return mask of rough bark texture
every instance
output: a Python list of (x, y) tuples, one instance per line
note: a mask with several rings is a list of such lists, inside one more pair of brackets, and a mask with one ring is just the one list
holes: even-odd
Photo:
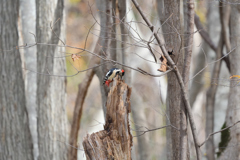
[[(181, 39), (179, 34), (177, 33), (181, 31), (180, 16), (179, 18), (180, 12), (180, 5), (179, 1), (173, 0), (165, 0), (164, 3), (164, 19), (160, 19), (162, 24), (173, 12), (174, 15), (168, 20), (167, 24), (163, 25), (163, 33), (172, 33), (170, 34), (166, 34), (164, 37), (167, 49), (170, 53), (173, 49), (173, 53), (175, 56), (173, 57), (174, 62), (177, 63), (177, 67), (178, 67), (180, 72), (182, 72), (183, 56), (179, 52), (181, 45)], [(175, 73), (171, 72), (168, 75), (168, 91), (167, 95), (168, 101), (168, 107), (167, 105), (170, 115), (170, 121), (172, 125), (178, 128), (182, 128), (180, 126), (181, 119), (182, 109), (180, 104), (182, 99), (180, 86), (178, 81), (177, 81)], [(169, 129), (171, 133), (172, 149), (172, 156), (167, 158), (176, 160), (180, 159), (181, 150), (180, 141), (180, 136), (181, 136), (179, 131), (174, 129), (168, 128)]]
[[(239, 108), (240, 100), (240, 92), (239, 85), (236, 85), (236, 81), (231, 81), (230, 83), (231, 85), (229, 97), (228, 102), (228, 106), (226, 120), (226, 126), (229, 126), (236, 122), (240, 120), (240, 112)], [(220, 160), (229, 160), (227, 159), (235, 160), (239, 160), (240, 158), (240, 145), (239, 147), (240, 139), (240, 130), (238, 124), (230, 129), (230, 135), (231, 139), (227, 145), (224, 151), (221, 155)], [(238, 46), (240, 44), (240, 38), (239, 40), (240, 30), (240, 9), (239, 5), (231, 5), (231, 13), (230, 24), (231, 42), (231, 46), (234, 47)], [(229, 57), (231, 62), (230, 66), (231, 70), (231, 75), (240, 75), (240, 69), (239, 65), (240, 57), (239, 51), (240, 53), (240, 48), (238, 47), (229, 55)]]
[[(67, 156), (67, 147), (62, 142), (67, 142), (67, 123), (65, 107), (66, 105), (66, 79), (57, 77), (43, 75), (37, 74), (37, 85), (38, 83), (37, 94), (38, 96), (37, 101), (38, 109), (37, 107), (38, 121), (39, 160), (52, 159), (60, 159), (64, 160)], [(36, 32), (37, 42), (41, 43), (56, 44), (60, 43), (58, 37), (64, 40), (63, 33), (60, 32), (64, 30), (62, 23), (64, 19), (63, 12), (64, 5), (62, 0), (54, 1), (42, 0), (40, 1), (36, 0), (36, 11), (37, 16), (36, 23)], [(55, 75), (65, 75), (66, 70), (65, 67), (65, 58), (53, 58), (56, 57), (64, 56), (63, 48), (59, 48), (55, 45), (50, 46), (46, 45), (40, 45), (40, 43), (37, 47), (37, 66), (38, 64), (37, 72)], [(53, 27), (53, 31), (51, 31), (50, 25), (51, 23)]]
[(32, 144), (30, 132), (28, 124), (28, 117), (26, 107), (25, 95), (24, 84), (22, 73), (21, 60), (19, 50), (15, 48), (18, 44), (18, 32), (17, 23), (18, 17), (19, 1), (13, 0), (0, 0), (0, 56), (0, 111), (0, 160), (32, 160), (33, 158), (32, 148)]
[[(166, 151), (167, 159), (170, 160), (172, 159), (173, 152), (172, 147), (171, 129), (172, 128), (167, 128), (166, 131), (166, 141), (167, 139)], [(164, 10), (164, 0), (158, 0), (157, 2), (157, 6), (158, 16), (160, 20), (161, 24), (164, 23), (165, 19)], [(166, 56), (165, 58), (163, 55), (163, 61), (161, 62), (165, 64), (160, 66), (162, 67), (158, 70), (161, 71), (165, 71), (167, 70), (167, 66), (165, 65), (167, 62)], [(168, 107), (167, 106), (166, 111), (166, 112), (169, 116), (170, 112)], [(169, 102), (167, 100), (166, 105), (169, 106)]]
[[(36, 102), (37, 80), (37, 74), (25, 70), (25, 84), (26, 102), (29, 120), (29, 126), (33, 143), (33, 146), (34, 160), (37, 160), (39, 153), (38, 148), (38, 144), (37, 123), (37, 115), (36, 110), (37, 106)], [(22, 34), (23, 44), (27, 44), (35, 42), (34, 36), (33, 35), (28, 32), (30, 32), (34, 34), (36, 33), (36, 9), (35, 0), (29, 0), (27, 4), (26, 1), (20, 1), (20, 5), (22, 28)], [(24, 57), (25, 61), (24, 65), (26, 69), (29, 69), (35, 71), (37, 70), (36, 46), (32, 46), (32, 47), (22, 50), (24, 53)]]
[(130, 132), (130, 128), (129, 124), (128, 115), (131, 111), (130, 102), (131, 90), (125, 82), (120, 81), (115, 78), (113, 85), (108, 95), (108, 99), (106, 105), (107, 106), (106, 111), (106, 121), (104, 126), (104, 130), (99, 132), (88, 135), (84, 138), (83, 145), (86, 156), (88, 160), (114, 159), (117, 160), (131, 160), (131, 156), (132, 136)]
[[(146, 17), (138, 3), (137, 4), (136, 0), (132, 0), (132, 1), (139, 12), (151, 31), (153, 32), (153, 34), (157, 41), (159, 46), (161, 49), (163, 54), (172, 68), (176, 76), (177, 80), (173, 82), (172, 86), (168, 86), (170, 87), (174, 86), (175, 84), (174, 82), (178, 82), (181, 90), (182, 95), (181, 93), (179, 96), (173, 97), (170, 93), (168, 97), (171, 96), (171, 100), (173, 101), (172, 97), (176, 102), (181, 101), (180, 96), (181, 95), (182, 98), (189, 116), (189, 119), (192, 132), (196, 151), (197, 155), (197, 159), (200, 160), (201, 154), (200, 156), (199, 142), (197, 134), (196, 126), (194, 121), (192, 112), (191, 108), (185, 87), (185, 86), (183, 82), (181, 71), (182, 73), (182, 65), (179, 65), (178, 60), (182, 58), (179, 53), (180, 49), (179, 45), (177, 45), (177, 43), (181, 42), (181, 36), (180, 38), (178, 33), (179, 27), (179, 25), (174, 26), (173, 24), (178, 22), (180, 18), (176, 16), (176, 17), (171, 20), (172, 27), (170, 24), (169, 26), (174, 29), (176, 34), (175, 34), (171, 32), (167, 32), (173, 34), (166, 36), (170, 42), (171, 43), (165, 44), (164, 44), (162, 40), (154, 30), (154, 28), (151, 22)], [(172, 15), (174, 14), (177, 15), (174, 11), (176, 11), (178, 5), (171, 1), (168, 4), (168, 0), (166, 4), (171, 5), (169, 4), (173, 5), (165, 7), (167, 8), (165, 13), (169, 14), (170, 9), (171, 7)], [(170, 56), (169, 53), (170, 53), (174, 54), (173, 49), (174, 46), (178, 48), (176, 52), (178, 53), (178, 57), (173, 60)], [(173, 147), (173, 149), (175, 149), (179, 152), (174, 156), (179, 157), (181, 156), (178, 153), (180, 153), (178, 147), (177, 149), (178, 145)], [(170, 116), (179, 116), (178, 113), (171, 115), (171, 109), (173, 108), (169, 108), (170, 113)], [(176, 91), (180, 90), (176, 87), (173, 87), (175, 90), (174, 92), (170, 92), (176, 95)], [(166, 49), (165, 45), (172, 45), (170, 44), (174, 44), (172, 48), (168, 46), (166, 47), (169, 49)], [(180, 41), (178, 42), (176, 38), (174, 39), (173, 40), (174, 36), (179, 38)], [(179, 121), (181, 119), (175, 118), (175, 120)], [(177, 138), (177, 134), (172, 134), (172, 136), (176, 136)], [(179, 107), (179, 105), (177, 105), (173, 107)], [(168, 20), (171, 19), (168, 15)], [(177, 59), (177, 64), (173, 61), (176, 61)], [(169, 103), (175, 104), (170, 101)], [(171, 42), (176, 42), (176, 44), (175, 43)], [(175, 10), (172, 9), (174, 8)], [(181, 59), (180, 62), (182, 61)], [(176, 142), (171, 142), (174, 143)]]
[[(184, 59), (184, 64), (182, 76), (183, 78), (183, 82), (185, 85), (185, 89), (188, 95), (189, 85), (188, 81), (189, 79), (190, 69), (192, 54), (193, 43), (194, 27), (194, 4), (193, 0), (187, 0), (185, 1), (184, 2), (184, 23), (184, 28), (185, 38), (183, 42), (182, 43), (186, 48), (185, 47)], [(180, 135), (181, 133), (180, 141), (181, 151), (180, 155), (181, 155), (180, 159), (182, 160), (186, 160), (189, 159), (189, 155), (188, 138), (188, 129), (187, 116), (187, 112), (184, 105), (184, 104), (183, 100), (181, 104), (182, 110), (180, 115), (181, 123), (181, 128)], [(181, 51), (184, 51), (181, 47)], [(182, 53), (183, 52), (178, 53), (181, 55)]]

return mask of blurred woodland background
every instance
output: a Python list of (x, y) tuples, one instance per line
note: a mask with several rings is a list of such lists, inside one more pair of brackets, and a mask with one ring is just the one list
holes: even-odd
[[(22, 160), (67, 159), (86, 159), (82, 145), (83, 138), (88, 134), (102, 130), (105, 122), (104, 117), (106, 111), (104, 108), (109, 88), (102, 85), (104, 77), (108, 70), (113, 67), (125, 69), (125, 82), (132, 88), (130, 124), (133, 137), (132, 160), (169, 160), (202, 159), (207, 160), (222, 159), (240, 160), (240, 123), (240, 112), (239, 108), (240, 96), (239, 84), (240, 80), (240, 47), (240, 1), (194, 0), (137, 0), (142, 12), (153, 25), (154, 30), (146, 23), (132, 1), (128, 0), (36, 0), (0, 0), (0, 90), (0, 160)], [(191, 121), (185, 104), (183, 92), (173, 67), (170, 63), (166, 64), (170, 72), (166, 74), (158, 70), (162, 63), (163, 52), (157, 39), (153, 33), (155, 33), (162, 39), (167, 50), (182, 75), (196, 129), (198, 144), (192, 139)], [(116, 61), (110, 63), (106, 58)], [(197, 147), (200, 155), (196, 154)]]

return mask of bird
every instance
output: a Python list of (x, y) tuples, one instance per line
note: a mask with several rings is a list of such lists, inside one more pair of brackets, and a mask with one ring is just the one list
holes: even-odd
[(108, 86), (108, 88), (110, 84), (117, 75), (119, 75), (121, 78), (122, 80), (122, 76), (123, 77), (125, 72), (123, 71), (125, 70), (117, 68), (113, 68), (109, 70), (105, 76), (103, 84), (104, 86), (104, 84)]

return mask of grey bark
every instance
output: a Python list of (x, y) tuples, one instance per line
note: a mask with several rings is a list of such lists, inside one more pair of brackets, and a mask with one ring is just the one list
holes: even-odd
[[(223, 41), (224, 40), (215, 34), (220, 35), (223, 33), (220, 31), (220, 27), (215, 27), (220, 25), (219, 22), (219, 15), (218, 6), (210, 5), (208, 5), (208, 11), (207, 15), (208, 21), (209, 22), (207, 26), (209, 35), (212, 40), (213, 43), (214, 41), (216, 45), (215, 49), (211, 47), (211, 48), (215, 50), (211, 51), (209, 47), (205, 50), (204, 50), (207, 55), (212, 62), (214, 56), (214, 60), (216, 60), (220, 58), (222, 54)], [(218, 86), (214, 85), (210, 85), (210, 86), (206, 95), (206, 128), (205, 130), (206, 134), (206, 138), (210, 133), (214, 132), (214, 127), (215, 101), (216, 93)], [(206, 143), (206, 153), (207, 159), (211, 160), (215, 159), (215, 151), (214, 140), (212, 136)], [(209, 66), (210, 71), (211, 69), (212, 77), (211, 84), (213, 84), (214, 79), (218, 79), (220, 71), (221, 63), (219, 60), (218, 62), (214, 63), (214, 66)]]
[[(37, 91), (37, 101), (38, 109), (37, 107), (38, 121), (39, 160), (52, 159), (66, 159), (67, 155), (67, 146), (62, 143), (67, 141), (67, 123), (65, 107), (66, 103), (66, 79), (57, 77), (38, 74), (37, 77), (37, 82), (38, 86)], [(65, 58), (53, 58), (55, 57), (64, 56), (63, 51), (56, 46), (59, 42), (58, 36), (64, 41), (64, 30), (62, 22), (64, 21), (63, 11), (64, 5), (63, 0), (59, 0), (55, 3), (52, 1), (42, 0), (40, 1), (36, 0), (36, 11), (37, 16), (36, 23), (36, 32), (37, 42), (41, 43), (56, 44), (54, 45), (37, 45), (37, 72), (55, 75), (65, 75), (66, 71), (65, 64)], [(52, 21), (53, 30), (52, 32), (49, 26)]]
[[(209, 89), (206, 96), (207, 100), (206, 109), (206, 137), (210, 134), (214, 132), (214, 117), (215, 99), (216, 93), (218, 86), (216, 85), (212, 85)], [(214, 160), (215, 158), (215, 153), (214, 140), (212, 136), (206, 143), (206, 147), (207, 149), (206, 151), (208, 160)], [(219, 62), (216, 62), (213, 69), (212, 76), (213, 79), (218, 78), (219, 78), (221, 63), (221, 61), (217, 61)], [(218, 50), (217, 48), (216, 56), (216, 60), (220, 59), (221, 57), (223, 46), (223, 37), (221, 37), (219, 41)]]
[[(181, 73), (181, 68), (177, 67), (177, 64), (175, 64), (176, 58), (170, 57), (169, 52), (174, 55), (173, 49), (168, 46), (166, 48), (162, 40), (154, 30), (154, 28), (152, 24), (148, 19), (137, 2), (135, 1), (137, 0), (132, 0), (137, 10), (138, 10), (146, 24), (147, 24), (149, 28), (153, 33), (153, 34), (156, 39), (158, 44), (161, 49), (164, 56), (174, 72), (178, 82), (179, 82), (180, 87), (182, 95), (181, 96), (183, 100), (184, 104), (185, 107), (189, 116), (189, 119), (192, 132), (195, 146), (196, 151), (197, 155), (197, 159), (200, 160), (201, 156), (200, 153), (199, 142), (197, 134), (196, 126), (194, 121), (192, 112), (188, 97), (186, 92)], [(171, 27), (174, 28), (176, 32), (175, 31), (176, 34), (169, 35), (166, 37), (171, 38), (172, 38), (177, 35), (178, 38), (181, 39), (177, 31), (179, 27), (179, 25), (176, 29), (176, 27)], [(176, 9), (176, 4), (173, 2), (169, 2), (175, 7), (172, 7)], [(179, 17), (177, 17), (177, 19), (171, 21), (174, 22), (179, 21)], [(170, 12), (173, 13), (169, 15), (177, 14), (173, 12)], [(175, 37), (175, 39), (172, 39), (172, 40), (177, 42)], [(169, 9), (171, 7), (165, 7)], [(169, 11), (165, 12), (169, 14)], [(169, 18), (167, 19), (171, 19), (170, 15)], [(177, 53), (179, 54), (179, 50), (176, 51), (178, 51)], [(179, 157), (177, 154), (176, 157)], [(175, 46), (177, 44), (176, 42)], [(179, 58), (181, 56), (177, 57)], [(178, 99), (176, 100), (175, 98), (176, 102)]]
[(0, 125), (0, 160), (33, 160), (32, 144), (28, 120), (28, 114), (27, 114), (25, 97), (24, 84), (22, 72), (21, 61), (19, 50), (15, 47), (18, 46), (18, 32), (17, 23), (18, 17), (19, 1), (13, 0), (1, 0), (0, 3), (0, 53), (0, 83)]
[[(211, 85), (206, 95), (207, 102), (206, 105), (206, 137), (210, 134), (214, 132), (214, 116), (215, 110), (214, 112), (215, 106), (215, 99), (218, 86), (216, 85)], [(215, 158), (215, 153), (214, 140), (212, 136), (206, 143), (206, 149), (207, 159), (210, 160), (214, 160)], [(220, 59), (222, 55), (223, 45), (223, 30), (221, 30), (220, 35), (222, 37), (220, 37), (217, 49), (215, 52), (216, 55), (215, 60), (216, 60)], [(214, 65), (212, 73), (212, 81), (215, 79), (218, 79), (220, 74), (221, 62), (222, 61), (219, 61), (214, 64)], [(219, 4), (221, 5), (220, 1)], [(211, 82), (211, 83), (212, 84), (214, 83)], [(220, 11), (219, 13), (221, 13)], [(221, 20), (221, 17), (220, 18)]]
[[(240, 94), (239, 85), (236, 85), (236, 81), (231, 81), (230, 83), (231, 87), (230, 88), (230, 92), (228, 100), (228, 106), (226, 118), (226, 122), (227, 126), (229, 126), (234, 123), (240, 120), (240, 109), (239, 111), (240, 98), (239, 100)], [(224, 151), (221, 155), (219, 159), (222, 160), (228, 160), (226, 159), (236, 160), (240, 159), (240, 145), (239, 147), (240, 139), (240, 133), (239, 126), (236, 125), (230, 129), (230, 136), (231, 138)], [(240, 34), (240, 27), (239, 23), (240, 19), (240, 9), (239, 5), (231, 5), (230, 29), (231, 37), (231, 47), (235, 47), (240, 44), (239, 36)], [(240, 70), (239, 66), (240, 56), (239, 51), (240, 53), (240, 49), (238, 46), (229, 56), (231, 62), (230, 66), (231, 70), (231, 75), (240, 75)]]
[(117, 40), (116, 42), (117, 36), (117, 32), (116, 28), (117, 28), (116, 20), (117, 16), (116, 13), (117, 15), (116, 6), (116, 0), (112, 0), (112, 10), (111, 8), (112, 12), (111, 10), (112, 16), (112, 27), (111, 40), (110, 57), (111, 59), (116, 61), (117, 59)]
[[(31, 134), (33, 145), (33, 147), (34, 159), (37, 160), (39, 153), (38, 148), (38, 144), (37, 123), (37, 119), (36, 106), (37, 108), (36, 99), (37, 82), (36, 78), (37, 76), (35, 73), (29, 72), (26, 70), (25, 77), (25, 83), (26, 103), (29, 120), (29, 126)], [(26, 44), (35, 42), (34, 36), (28, 32), (35, 34), (36, 24), (36, 9), (35, 0), (29, 0), (28, 2), (24, 1), (20, 1), (20, 5), (22, 28), (22, 32), (23, 44)], [(24, 50), (23, 49), (25, 61), (25, 66), (27, 70), (28, 69), (35, 71), (37, 70), (36, 46), (33, 46)]]
[[(183, 72), (182, 73), (183, 80), (187, 94), (188, 94), (189, 86), (188, 79), (189, 81), (190, 68), (192, 57), (193, 40), (194, 26), (194, 2), (191, 0), (187, 0), (185, 1), (184, 2), (184, 23), (185, 21), (183, 28), (184, 26), (184, 31), (185, 35), (184, 39), (182, 42), (182, 46), (186, 47), (185, 48), (185, 50), (184, 50), (180, 48), (182, 52), (180, 52), (181, 55), (183, 51), (185, 51), (184, 56)], [(184, 105), (183, 101), (182, 101), (181, 105), (182, 109), (181, 114), (180, 120), (181, 118), (181, 129), (180, 134), (181, 132), (180, 143), (181, 149), (180, 158), (181, 160), (185, 160), (189, 159), (189, 154), (188, 137), (188, 133), (187, 112)]]
[[(126, 45), (128, 42), (128, 37), (126, 25), (126, 15), (127, 17), (126, 13), (127, 5), (126, 0), (122, 0), (122, 1), (118, 3), (119, 17), (121, 21), (120, 25), (121, 33), (121, 45), (122, 59), (122, 63), (125, 64), (131, 64), (131, 57), (127, 51), (127, 45)], [(124, 69), (127, 74), (124, 77), (127, 84), (130, 85), (131, 83), (131, 70), (125, 67)]]
[[(181, 48), (181, 38), (178, 34), (177, 32), (182, 30), (181, 29), (181, 24), (179, 20), (180, 18), (180, 2), (178, 1), (173, 1), (175, 0), (167, 1), (168, 0), (164, 1), (164, 11), (161, 11), (163, 15), (161, 20), (160, 18), (161, 24), (173, 13), (174, 14), (165, 25), (161, 26), (163, 27), (163, 33), (167, 33), (174, 32), (173, 34), (168, 34), (164, 36), (165, 41), (167, 48), (167, 50), (171, 52), (173, 49), (173, 54), (175, 55), (173, 58), (174, 62), (177, 63), (180, 72), (182, 72), (183, 64), (183, 59), (182, 54), (178, 54)], [(181, 128), (181, 117), (183, 114), (182, 109), (180, 104), (182, 99), (181, 94), (181, 89), (174, 72), (168, 74), (168, 91), (167, 95), (168, 99), (168, 107), (167, 105), (170, 115), (170, 121), (172, 125), (178, 128)], [(172, 150), (172, 156), (167, 158), (169, 159), (173, 159), (175, 160), (180, 159), (181, 155), (181, 148), (180, 143), (181, 143), (180, 139), (181, 135), (179, 131), (172, 129), (172, 130), (169, 128), (171, 134)], [(167, 142), (168, 144), (168, 139)]]
[[(110, 0), (104, 1), (106, 0), (98, 0), (100, 1), (96, 1), (97, 7), (100, 11), (99, 13), (100, 19), (100, 28), (101, 26), (100, 34), (100, 38), (103, 40), (100, 40), (100, 44), (98, 44), (102, 47), (100, 52), (100, 56), (102, 56), (106, 58), (109, 58), (110, 56), (109, 49), (110, 51), (111, 34), (112, 16), (112, 3)], [(102, 105), (104, 113), (104, 118), (106, 115), (106, 104), (107, 96), (109, 89), (104, 85), (102, 85), (102, 82), (106, 73), (107, 73), (111, 66), (109, 65), (102, 65), (102, 67), (100, 67), (97, 69), (95, 69), (95, 72), (99, 79), (100, 83), (101, 94), (102, 100)], [(104, 62), (102, 59), (101, 62)]]
[[(166, 151), (167, 159), (170, 160), (173, 158), (172, 142), (171, 133), (171, 128), (167, 128), (166, 131), (166, 140), (167, 142), (166, 149), (167, 147)], [(158, 16), (160, 20), (161, 23), (164, 23), (165, 19), (164, 8), (165, 7), (164, 4), (164, 0), (158, 0), (157, 2), (157, 6)], [(168, 106), (166, 109), (166, 113), (169, 115), (170, 115), (170, 111)], [(169, 102), (167, 98), (166, 105), (169, 106)]]

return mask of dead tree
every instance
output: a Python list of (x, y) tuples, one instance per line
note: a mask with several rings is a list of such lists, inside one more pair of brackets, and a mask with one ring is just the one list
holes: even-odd
[(130, 103), (131, 89), (126, 83), (115, 78), (112, 86), (108, 94), (108, 98), (106, 104), (107, 109), (106, 114), (106, 121), (104, 126), (104, 130), (94, 133), (90, 135), (89, 134), (84, 138), (83, 145), (86, 156), (88, 160), (112, 159), (119, 160), (130, 160), (131, 156), (132, 136), (130, 132), (130, 127), (129, 122), (128, 115), (131, 111)]

